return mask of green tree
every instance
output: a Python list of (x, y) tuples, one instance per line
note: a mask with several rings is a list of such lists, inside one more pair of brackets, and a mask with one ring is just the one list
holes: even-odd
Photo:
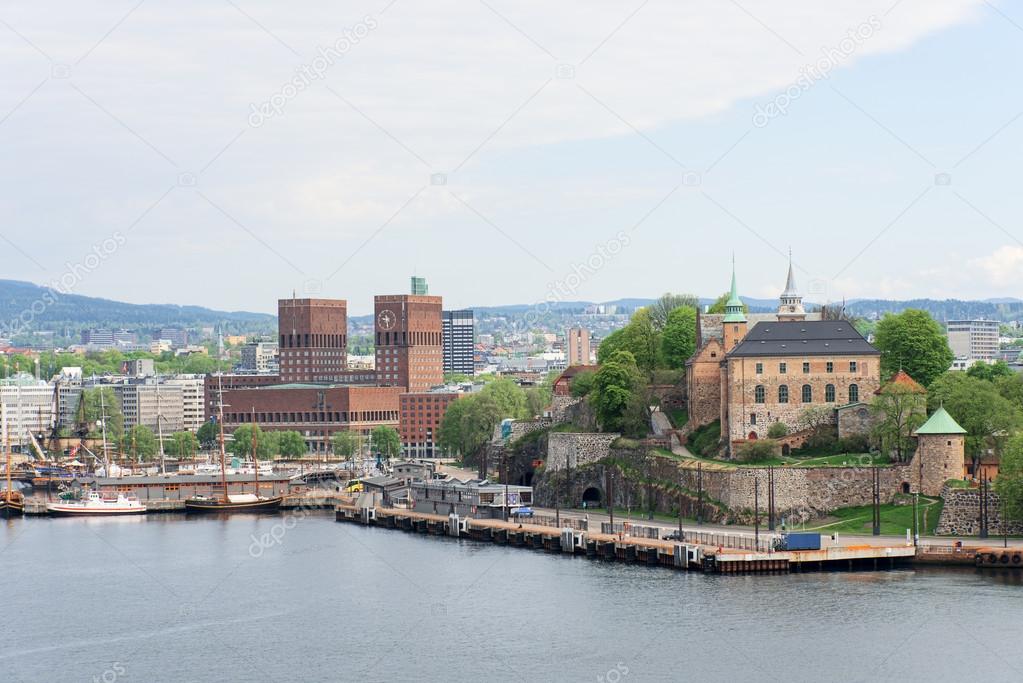
[(664, 367), (664, 360), (661, 347), (661, 334), (653, 325), (649, 309), (641, 308), (635, 312), (627, 325), (609, 335), (601, 342), (597, 353), (598, 363), (602, 364), (618, 351), (626, 351), (632, 355), (639, 370), (648, 375), (659, 367)]
[(387, 459), (398, 456), (401, 451), (401, 444), (398, 432), (392, 427), (382, 425), (373, 429), (371, 433), (371, 437), (374, 450), (382, 455)]
[(676, 307), (669, 314), (662, 335), (662, 347), (664, 360), (670, 368), (679, 369), (685, 367), (685, 362), (695, 353), (696, 341), (696, 309), (690, 306)]
[(642, 436), (647, 432), (647, 409), (644, 404), (642, 388), (642, 378), (633, 356), (627, 351), (618, 351), (604, 361), (596, 374), (594, 387), (589, 399), (602, 429), (609, 432), (619, 432), (627, 436)]
[(481, 390), (480, 394), (493, 398), (495, 402), (503, 414), (501, 418), (510, 418), (519, 419), (533, 416), (528, 414), (525, 393), (520, 386), (510, 379), (502, 378), (489, 383)]
[(768, 437), (771, 439), (779, 439), (787, 436), (789, 432), (788, 427), (784, 422), (779, 421), (771, 424), (768, 430)]
[(597, 372), (589, 370), (578, 372), (571, 380), (570, 385), (571, 394), (576, 397), (584, 397), (588, 395), (594, 386)]
[(978, 362), (971, 366), (967, 371), (968, 376), (993, 382), (1004, 377), (1010, 377), (1017, 374), (1008, 364), (1003, 361), (998, 361), (993, 364)]
[(999, 467), (999, 473), (995, 482), (995, 488), (1004, 506), (1005, 515), (1008, 519), (1018, 521), (1023, 520), (1023, 435), (1016, 435), (1007, 440), (1002, 451)]
[(197, 451), (199, 447), (199, 441), (196, 435), (189, 431), (180, 431), (173, 434), (166, 441), (164, 450), (166, 454), (174, 456), (187, 456), (191, 455)]
[(118, 443), (124, 435), (124, 419), (120, 408), (120, 404), (112, 387), (104, 386), (84, 389), (81, 395), (76, 415), (76, 422), (80, 430), (91, 435), (97, 435), (102, 433), (102, 427), (98, 424), (102, 415), (106, 415), (106, 435), (108, 440), (113, 443)]
[(697, 297), (689, 294), (681, 294), (665, 293), (649, 307), (651, 320), (655, 328), (662, 331), (668, 323), (670, 314), (677, 309), (682, 308), (691, 308), (695, 311), (699, 304)]
[(912, 433), (927, 420), (926, 396), (923, 392), (898, 383), (890, 383), (882, 388), (871, 403), (871, 410), (877, 417), (878, 421), (874, 429), (874, 434), (880, 441), (885, 452), (895, 452), (897, 461), (904, 461), (912, 447)]
[(967, 452), (975, 458), (979, 457), (986, 448), (999, 452), (1003, 443), (1022, 423), (1020, 410), (1000, 394), (993, 383), (972, 377), (962, 372), (950, 371), (937, 378), (929, 388), (928, 407), (932, 411), (943, 405), (950, 414), (968, 433), (966, 439)]
[(258, 425), (242, 424), (235, 428), (231, 435), (231, 439), (227, 445), (230, 453), (240, 458), (251, 458), (253, 455), (253, 432), (255, 432), (256, 447), (257, 451), (265, 447), (265, 441), (263, 432)]
[(348, 430), (336, 432), (332, 437), (332, 446), (334, 454), (347, 460), (352, 460), (359, 450), (360, 442), (359, 436)]
[[(715, 314), (722, 314), (726, 312), (726, 306), (727, 302), (730, 298), (730, 292), (726, 292), (718, 297), (708, 308), (708, 313)], [(749, 310), (748, 305), (744, 303), (744, 312), (748, 314)]]
[(1023, 411), (1023, 374), (1019, 373), (1013, 372), (1011, 376), (1005, 377), (999, 377), (995, 379), (995, 386), (999, 394), (1008, 400), (1019, 410)]
[(296, 431), (288, 430), (275, 433), (277, 437), (276, 449), (279, 454), (286, 458), (294, 458), (304, 456), (308, 451), (305, 441), (301, 434)]
[(219, 425), (212, 421), (207, 421), (202, 424), (196, 434), (199, 444), (202, 449), (209, 450), (216, 448), (219, 442)]
[(158, 444), (152, 430), (144, 425), (138, 425), (124, 432), (120, 441), (120, 452), (125, 455), (135, 457), (142, 461), (152, 460), (158, 451)]
[(541, 416), (551, 403), (552, 393), (551, 388), (541, 385), (528, 388), (525, 391), (526, 413), (528, 417)]
[(948, 345), (946, 336), (940, 325), (924, 310), (908, 309), (899, 314), (888, 314), (878, 323), (875, 336), (875, 346), (881, 353), (881, 370), (883, 376), (892, 376), (901, 368), (924, 386), (928, 386), (951, 366), (954, 356)]

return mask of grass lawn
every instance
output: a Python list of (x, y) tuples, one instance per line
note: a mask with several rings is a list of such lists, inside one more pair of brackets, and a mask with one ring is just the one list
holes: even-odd
[(677, 408), (668, 411), (667, 413), (672, 424), (676, 429), (680, 429), (688, 423), (689, 418), (687, 410), (682, 408)]
[(967, 489), (972, 487), (971, 482), (959, 479), (950, 479), (945, 484), (951, 488), (962, 489)]
[[(805, 526), (805, 530), (829, 533), (870, 534), (872, 530), (872, 509), (870, 505), (844, 508), (833, 511), (828, 518), (811, 522)], [(913, 505), (881, 505), (881, 533), (888, 535), (901, 535), (913, 526)], [(920, 516), (925, 535), (933, 535), (943, 506), (943, 501), (939, 498), (920, 497), (921, 507)]]

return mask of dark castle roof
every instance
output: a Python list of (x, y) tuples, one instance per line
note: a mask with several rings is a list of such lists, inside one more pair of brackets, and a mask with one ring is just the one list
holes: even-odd
[(799, 356), (880, 355), (879, 351), (875, 348), (846, 321), (795, 321), (791, 322), (758, 322), (728, 357), (787, 356)]

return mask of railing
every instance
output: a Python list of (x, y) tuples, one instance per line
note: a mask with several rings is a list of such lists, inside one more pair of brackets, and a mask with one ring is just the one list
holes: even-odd
[(586, 520), (564, 516), (560, 516), (560, 521), (556, 516), (546, 515), (538, 515), (534, 514), (533, 518), (528, 518), (528, 523), (543, 526), (558, 528), (571, 528), (575, 530), (584, 531), (588, 531), (588, 524)]

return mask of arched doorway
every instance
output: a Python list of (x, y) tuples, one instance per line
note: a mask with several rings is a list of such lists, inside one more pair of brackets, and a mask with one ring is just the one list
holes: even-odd
[(752, 441), (756, 441), (758, 438), (758, 436), (756, 432), (751, 431), (748, 436), (748, 440)]
[(586, 508), (595, 508), (600, 507), (602, 496), (600, 490), (595, 487), (589, 487), (583, 491), (582, 500)]
[(783, 456), (789, 456), (791, 452), (791, 448), (789, 444), (788, 445), (787, 443), (782, 445), (782, 447), (781, 451)]
[(909, 482), (903, 482), (902, 485), (902, 493), (905, 494), (909, 494), (910, 492), (910, 486)]

